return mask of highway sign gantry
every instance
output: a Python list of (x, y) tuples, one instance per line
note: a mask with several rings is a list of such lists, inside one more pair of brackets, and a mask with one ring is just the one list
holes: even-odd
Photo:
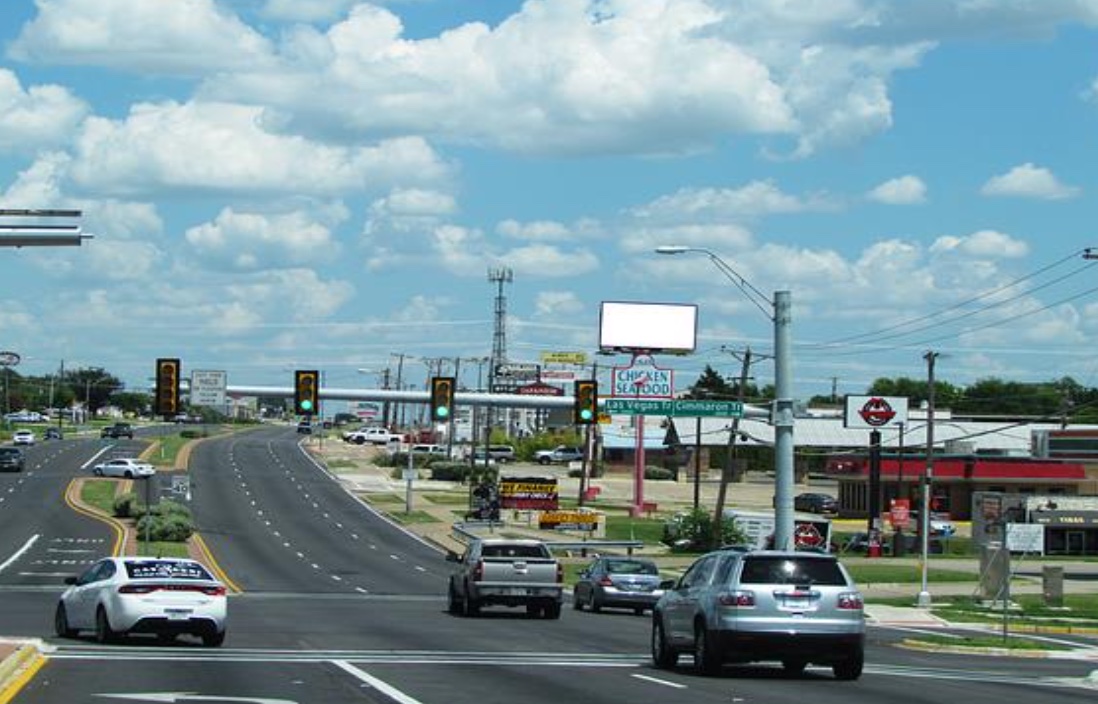
[(658, 415), (680, 417), (718, 417), (743, 418), (743, 403), (733, 401), (676, 399), (644, 399), (610, 398), (604, 401), (604, 409), (607, 413), (623, 415)]

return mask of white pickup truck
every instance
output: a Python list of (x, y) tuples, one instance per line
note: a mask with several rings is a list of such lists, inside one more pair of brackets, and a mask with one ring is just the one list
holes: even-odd
[(361, 445), (366, 443), (377, 445), (387, 445), (391, 442), (401, 442), (402, 436), (392, 433), (387, 429), (383, 427), (364, 427), (357, 430), (345, 433), (342, 436), (344, 441)]
[(449, 552), (447, 559), (458, 564), (449, 579), (448, 594), (448, 608), (451, 614), (477, 615), (482, 606), (499, 605), (511, 607), (525, 606), (527, 614), (552, 619), (560, 618), (563, 595), (563, 569), (543, 542), (531, 539), (486, 538), (472, 541), (462, 556)]

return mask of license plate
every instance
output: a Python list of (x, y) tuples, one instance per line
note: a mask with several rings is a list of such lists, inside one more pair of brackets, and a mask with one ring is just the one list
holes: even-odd
[(187, 620), (193, 611), (189, 609), (169, 609), (165, 611), (170, 621), (171, 620)]
[(789, 609), (808, 609), (810, 606), (810, 600), (807, 598), (786, 598), (784, 601), (784, 606)]

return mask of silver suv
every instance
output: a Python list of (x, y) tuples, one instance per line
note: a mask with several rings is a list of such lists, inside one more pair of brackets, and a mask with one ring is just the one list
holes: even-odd
[(787, 672), (798, 674), (810, 663), (830, 665), (837, 680), (856, 680), (863, 671), (865, 627), (862, 596), (848, 573), (833, 555), (792, 551), (746, 551), (731, 549), (709, 553), (697, 559), (677, 582), (669, 584), (654, 608), (651, 637), (652, 659), (657, 667), (673, 668), (681, 653), (693, 653), (695, 667), (704, 674), (718, 674), (723, 664), (767, 660), (780, 661)]

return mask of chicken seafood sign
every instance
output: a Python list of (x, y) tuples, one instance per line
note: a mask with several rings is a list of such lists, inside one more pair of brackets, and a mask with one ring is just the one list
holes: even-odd
[(0, 351), (0, 367), (9, 367), (18, 365), (21, 360), (21, 356), (17, 353), (9, 351)]
[(844, 425), (848, 428), (875, 429), (892, 426), (902, 426), (907, 423), (908, 413), (908, 399), (904, 397), (866, 396), (847, 396), (844, 411)]

